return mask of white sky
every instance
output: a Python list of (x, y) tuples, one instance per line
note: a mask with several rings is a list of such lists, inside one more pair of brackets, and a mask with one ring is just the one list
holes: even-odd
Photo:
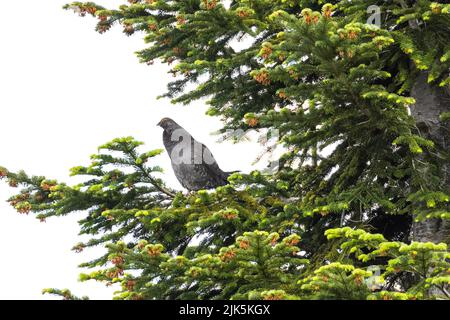
[[(0, 165), (13, 170), (23, 169), (31, 174), (43, 175), (70, 183), (69, 168), (89, 163), (89, 155), (95, 153), (98, 146), (116, 137), (131, 135), (146, 143), (145, 150), (162, 148), (161, 131), (155, 124), (164, 116), (170, 116), (191, 132), (196, 139), (208, 145), (222, 169), (249, 171), (259, 149), (254, 143), (233, 144), (229, 143), (218, 144), (210, 133), (220, 128), (219, 120), (204, 115), (206, 108), (200, 101), (189, 106), (172, 105), (166, 100), (156, 100), (157, 96), (165, 91), (165, 86), (172, 76), (165, 74), (166, 67), (159, 65), (150, 67), (139, 63), (133, 52), (143, 48), (144, 44), (140, 35), (127, 38), (119, 26), (102, 36), (94, 31), (95, 19), (81, 18), (71, 12), (62, 10), (62, 5), (70, 0), (37, 1), (33, 0), (3, 1), (0, 24)], [(72, 246), (79, 241), (77, 220), (83, 215), (50, 219), (43, 224), (32, 216), (19, 215), (4, 202), (13, 194), (4, 183), (0, 183), (0, 273), (2, 277), (0, 284), (0, 299), (51, 299), (49, 295), (41, 296), (41, 290), (48, 287), (68, 288), (78, 295), (87, 295), (94, 299), (110, 299), (114, 290), (92, 281), (87, 283), (78, 283), (78, 264), (98, 255), (99, 251), (91, 250), (78, 254), (71, 251)], [(167, 180), (172, 186), (180, 188), (170, 168), (168, 157), (164, 153), (158, 163), (167, 169)], [(112, 6), (125, 3), (125, 0), (100, 0), (96, 3)]]

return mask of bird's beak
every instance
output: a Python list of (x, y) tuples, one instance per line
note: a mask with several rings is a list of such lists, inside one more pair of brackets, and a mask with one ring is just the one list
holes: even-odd
[(157, 123), (157, 127), (158, 126), (162, 127), (162, 120), (161, 120)]

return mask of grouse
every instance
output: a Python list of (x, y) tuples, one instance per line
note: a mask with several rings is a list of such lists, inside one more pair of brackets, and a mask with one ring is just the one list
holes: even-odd
[(157, 124), (164, 129), (163, 136), (163, 142), (171, 160), (172, 167), (178, 180), (183, 187), (190, 191), (196, 191), (206, 189), (211, 189), (228, 184), (227, 179), (229, 175), (238, 171), (228, 172), (222, 171), (218, 165), (209, 149), (203, 144), (197, 141), (183, 128), (170, 118), (164, 118)]

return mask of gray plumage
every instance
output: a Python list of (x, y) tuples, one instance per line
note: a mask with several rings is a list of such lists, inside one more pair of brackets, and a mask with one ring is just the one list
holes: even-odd
[(191, 191), (196, 191), (204, 189), (211, 189), (228, 184), (227, 178), (232, 172), (225, 172), (221, 170), (210, 151), (206, 146), (196, 140), (183, 128), (170, 118), (164, 118), (157, 124), (164, 129), (163, 136), (163, 142), (166, 149), (171, 160), (172, 167), (177, 178), (183, 187)]

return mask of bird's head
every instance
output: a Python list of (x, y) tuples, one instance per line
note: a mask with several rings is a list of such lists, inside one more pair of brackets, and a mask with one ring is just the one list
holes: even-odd
[(178, 128), (180, 128), (180, 126), (173, 120), (169, 118), (165, 117), (166, 118), (162, 118), (157, 125), (164, 129), (166, 131), (173, 131)]

